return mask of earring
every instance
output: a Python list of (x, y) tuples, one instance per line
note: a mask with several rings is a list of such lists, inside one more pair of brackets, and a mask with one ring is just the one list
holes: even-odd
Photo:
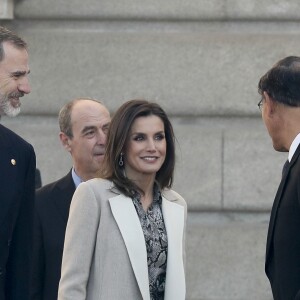
[(123, 156), (125, 154), (121, 153), (120, 155), (119, 162), (119, 166), (122, 167), (124, 165)]

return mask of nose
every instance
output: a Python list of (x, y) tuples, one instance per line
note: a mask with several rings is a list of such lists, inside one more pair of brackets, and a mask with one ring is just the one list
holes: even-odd
[(97, 144), (104, 145), (106, 144), (107, 135), (104, 133), (102, 129), (99, 129), (97, 135)]
[(153, 139), (149, 139), (148, 142), (147, 146), (147, 150), (152, 152), (155, 151), (156, 151), (156, 147), (155, 142)]
[(21, 79), (20, 80), (18, 86), (18, 90), (23, 93), (25, 94), (29, 94), (31, 92), (31, 88), (29, 82), (29, 80), (27, 76), (25, 76)]

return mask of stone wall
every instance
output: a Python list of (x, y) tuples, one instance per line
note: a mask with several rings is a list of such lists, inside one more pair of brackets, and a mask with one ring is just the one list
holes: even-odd
[(267, 229), (271, 205), (280, 180), (282, 165), (288, 155), (276, 153), (273, 149), (271, 141), (264, 127), (257, 105), (260, 98), (257, 92), (258, 80), (276, 61), (288, 55), (300, 55), (299, 1), (215, 0), (172, 0), (143, 2), (136, 0), (88, 0), (84, 2), (76, 0), (17, 0), (14, 7), (15, 16), (13, 20), (4, 20), (0, 22), (21, 34), (30, 44), (30, 58), (32, 93), (23, 100), (22, 115), (15, 119), (2, 118), (1, 122), (18, 132), (33, 144), (36, 150), (38, 167), (41, 171), (43, 185), (64, 176), (71, 166), (71, 160), (60, 144), (58, 138), (57, 112), (65, 102), (79, 96), (88, 96), (100, 99), (113, 111), (126, 100), (140, 98), (155, 100), (162, 105), (171, 117), (178, 140), (177, 150), (177, 164), (174, 188), (186, 198), (189, 208), (187, 247), (187, 300), (272, 300), (270, 288), (264, 273), (264, 260)]

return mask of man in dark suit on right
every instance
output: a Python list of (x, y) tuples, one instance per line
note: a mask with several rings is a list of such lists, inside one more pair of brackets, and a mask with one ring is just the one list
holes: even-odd
[(83, 181), (96, 177), (99, 169), (100, 169), (104, 154), (106, 140), (106, 136), (110, 121), (110, 114), (106, 107), (98, 101), (87, 98), (80, 98), (67, 103), (61, 110), (59, 114), (60, 135), (60, 139), (65, 149), (72, 155), (73, 167), (67, 175), (55, 182), (49, 184), (37, 190), (36, 195), (36, 215), (34, 227), (33, 270), (31, 290), (31, 300), (57, 300), (58, 285), (60, 278), (61, 265), (65, 232), (71, 200), (76, 187)]
[(262, 117), (273, 143), (274, 150), (282, 152), (288, 152), (288, 160), (284, 167), (281, 180), (273, 205), (270, 219), (266, 251), (265, 271), (270, 281), (274, 300), (300, 300), (300, 144), (300, 57), (290, 56), (279, 61), (260, 79), (258, 87), (259, 93), (263, 96), (258, 105), (262, 112)]

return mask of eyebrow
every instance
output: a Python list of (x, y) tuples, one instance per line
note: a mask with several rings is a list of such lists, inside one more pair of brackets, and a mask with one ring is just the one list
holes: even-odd
[(30, 70), (26, 71), (18, 71), (12, 72), (12, 75), (15, 76), (20, 76), (25, 75), (30, 73)]
[(92, 129), (95, 129), (97, 127), (93, 126), (86, 126), (88, 127), (84, 127), (82, 131), (82, 133), (86, 133), (88, 131)]
[[(131, 135), (139, 135), (140, 134), (144, 135), (147, 133), (141, 132), (132, 132)], [(160, 131), (156, 132), (155, 131), (154, 135), (157, 134), (163, 134), (166, 132), (163, 130)]]

